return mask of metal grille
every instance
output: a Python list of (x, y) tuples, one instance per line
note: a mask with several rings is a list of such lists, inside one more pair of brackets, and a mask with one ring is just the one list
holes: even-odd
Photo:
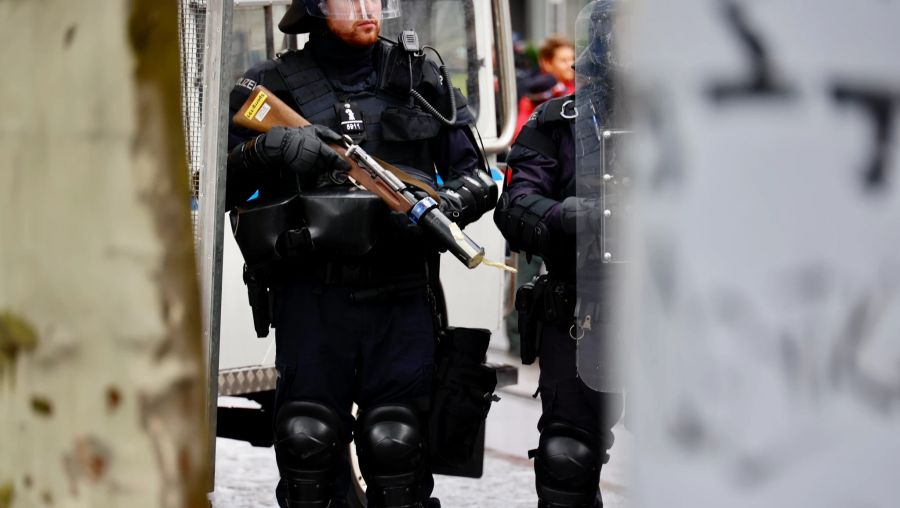
[(179, 0), (178, 5), (181, 54), (181, 73), (183, 128), (185, 134), (188, 158), (188, 176), (191, 193), (191, 212), (195, 246), (199, 240), (199, 176), (204, 169), (203, 147), (204, 143), (202, 115), (205, 84), (204, 79), (206, 20), (206, 0)]
[[(231, 33), (232, 0), (211, 1), (207, 0), (178, 0), (178, 9), (183, 127), (188, 161), (188, 180), (191, 191), (191, 216), (200, 290), (203, 325), (202, 336), (210, 380), (218, 376), (223, 224), (224, 220), (224, 179), (219, 175), (224, 167), (225, 145), (225, 109), (221, 63), (229, 47), (227, 36)], [(215, 383), (209, 383), (206, 405), (207, 417), (210, 423), (209, 448), (214, 456), (217, 396)], [(208, 487), (212, 490), (214, 477), (211, 470)]]

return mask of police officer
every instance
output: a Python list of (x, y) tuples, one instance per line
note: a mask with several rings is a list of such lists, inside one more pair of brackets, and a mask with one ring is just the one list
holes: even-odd
[[(534, 361), (526, 355), (537, 346), (540, 363), (539, 391), (542, 403), (542, 415), (538, 423), (540, 434), (538, 447), (528, 454), (533, 457), (539, 508), (589, 508), (603, 506), (599, 491), (600, 469), (608, 460), (613, 440), (611, 429), (621, 416), (622, 396), (618, 393), (592, 389), (578, 371), (577, 342), (582, 336), (583, 315), (578, 315), (579, 308), (589, 306), (581, 297), (579, 270), (590, 264), (595, 275), (586, 284), (599, 284), (610, 267), (596, 260), (579, 259), (580, 236), (594, 236), (600, 227), (600, 210), (595, 200), (583, 196), (576, 173), (585, 162), (589, 165), (599, 159), (599, 131), (576, 129), (576, 118), (593, 115), (602, 126), (607, 120), (605, 107), (610, 97), (591, 97), (589, 101), (578, 93), (546, 102), (536, 110), (517, 137), (507, 159), (511, 174), (494, 213), (495, 222), (514, 250), (543, 257), (548, 273), (517, 292), (516, 306), (520, 313), (520, 326), (524, 362)], [(590, 84), (593, 91), (609, 92), (612, 76), (593, 65), (595, 45), (579, 57), (576, 67), (580, 74), (589, 62), (595, 74)], [(612, 6), (610, 0), (596, 0), (584, 9), (596, 23), (611, 16)], [(605, 316), (595, 315), (595, 320), (603, 320)]]
[[(355, 437), (360, 465), (367, 484), (368, 506), (386, 508), (440, 506), (430, 495), (432, 487), (423, 414), (428, 408), (432, 378), (437, 300), (438, 250), (427, 235), (402, 215), (389, 213), (384, 206), (359, 206), (360, 193), (341, 174), (348, 166), (327, 146), (346, 136), (369, 153), (406, 171), (427, 189), (436, 189), (442, 212), (462, 227), (494, 207), (497, 193), (469, 128), (473, 120), (459, 91), (451, 88), (445, 71), (422, 54), (414, 34), (404, 33), (404, 46), (379, 38), (382, 20), (400, 15), (399, 0), (294, 0), (278, 26), (284, 33), (310, 33), (304, 49), (288, 52), (248, 70), (231, 92), (231, 110), (234, 115), (257, 83), (265, 86), (314, 125), (302, 128), (275, 128), (262, 135), (231, 125), (227, 194), (228, 206), (254, 207), (254, 201), (271, 202), (296, 194), (304, 200), (302, 221), (309, 236), (264, 269), (274, 301), (271, 316), (275, 330), (278, 379), (275, 412), (275, 451), (281, 479), (276, 495), (282, 508), (344, 506), (349, 486), (348, 443)], [(361, 411), (355, 421), (350, 412), (354, 401)], [(244, 203), (258, 189), (258, 199)], [(325, 195), (324, 207), (315, 205)]]

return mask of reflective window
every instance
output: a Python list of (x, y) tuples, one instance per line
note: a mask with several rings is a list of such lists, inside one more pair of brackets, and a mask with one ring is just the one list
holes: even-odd
[(431, 46), (437, 49), (447, 67), (452, 83), (468, 97), (473, 113), (477, 113), (478, 84), (477, 77), (479, 62), (476, 55), (474, 8), (471, 0), (433, 0), (424, 2), (420, 0), (402, 0), (402, 15), (400, 19), (388, 20), (383, 24), (383, 34), (387, 39), (396, 40), (402, 30), (412, 27), (418, 33), (421, 44)]
[(285, 34), (279, 31), (277, 25), (290, 2), (286, 0), (269, 2), (249, 1), (235, 1), (233, 13), (233, 27), (231, 43), (231, 67), (232, 81), (236, 81), (249, 68), (291, 47), (293, 36)]

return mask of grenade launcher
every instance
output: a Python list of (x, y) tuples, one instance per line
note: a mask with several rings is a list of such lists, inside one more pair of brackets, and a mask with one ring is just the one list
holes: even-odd
[[(380, 197), (392, 210), (406, 214), (409, 219), (420, 226), (451, 252), (458, 259), (470, 269), (485, 261), (485, 251), (462, 231), (457, 224), (450, 221), (439, 209), (434, 191), (401, 170), (369, 155), (347, 136), (343, 145), (329, 145), (351, 165), (347, 176), (360, 186)], [(275, 126), (292, 127), (302, 127), (310, 125), (308, 121), (264, 87), (260, 85), (255, 87), (232, 121), (236, 124), (257, 132), (266, 132)], [(419, 187), (430, 195), (419, 199), (409, 190), (409, 186)]]

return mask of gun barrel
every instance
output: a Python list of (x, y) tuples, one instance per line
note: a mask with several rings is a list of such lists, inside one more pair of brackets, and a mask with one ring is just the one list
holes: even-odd
[(418, 220), (418, 224), (435, 236), (455, 257), (470, 269), (475, 268), (484, 260), (485, 250), (464, 233), (456, 224), (451, 222), (439, 209), (435, 208), (427, 212)]
[(354, 144), (347, 148), (346, 155), (367, 171), (371, 173), (373, 178), (381, 179), (413, 206), (408, 213), (410, 220), (418, 224), (431, 234), (457, 258), (470, 269), (474, 268), (482, 262), (486, 251), (461, 230), (458, 225), (450, 221), (431, 198), (426, 198), (420, 201), (412, 193), (407, 190), (407, 186), (395, 175), (386, 169), (359, 146)]
[[(354, 144), (347, 149), (347, 156), (352, 158), (367, 168), (378, 177), (387, 182), (394, 191), (401, 192), (406, 188), (405, 184), (392, 173), (383, 168), (379, 163), (360, 147)], [(413, 200), (411, 204), (416, 203)]]

